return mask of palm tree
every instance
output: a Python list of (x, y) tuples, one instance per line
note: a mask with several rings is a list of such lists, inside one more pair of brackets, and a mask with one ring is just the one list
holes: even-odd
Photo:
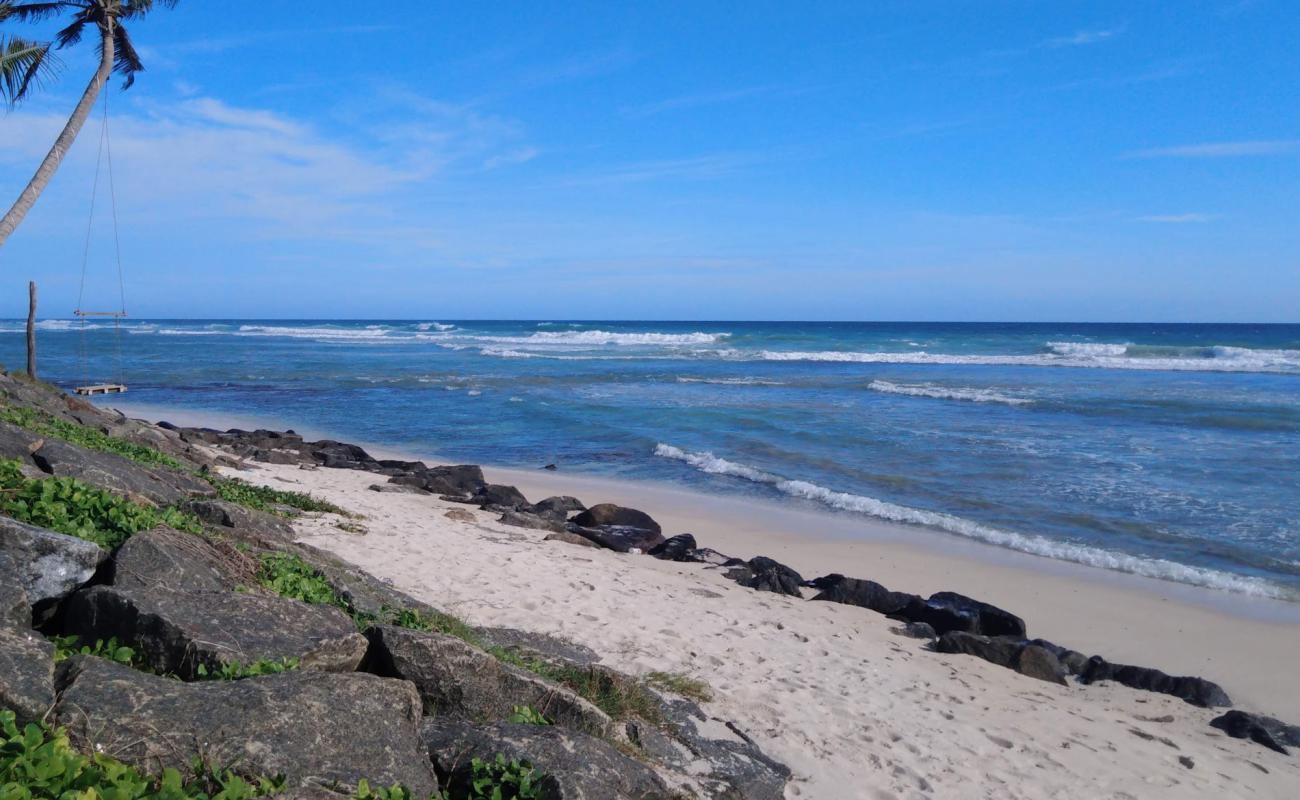
[[(0, 99), (12, 106), (26, 94), (29, 88), (44, 78), (52, 76), (56, 65), (51, 55), (49, 43), (35, 42), (17, 37), (0, 37)], [(8, 14), (7, 6), (0, 4), (0, 21)]]
[[(90, 114), (102, 88), (114, 72), (125, 76), (123, 88), (129, 88), (144, 67), (123, 23), (143, 17), (157, 5), (173, 8), (179, 0), (63, 0), (53, 2), (17, 2), (13, 0), (0, 0), (0, 21), (11, 18), (23, 22), (41, 21), (70, 11), (72, 20), (57, 33), (52, 45), (35, 44), (20, 40), (12, 59), (7, 49), (2, 73), (6, 96), (11, 103), (21, 99), (41, 72), (50, 48), (60, 49), (79, 43), (89, 26), (99, 32), (100, 58), (98, 67), (68, 121), (34, 175), (13, 205), (0, 221), (0, 248), (32, 207), (53, 176)], [(10, 75), (15, 75), (15, 82), (10, 85)], [(36, 71), (31, 70), (36, 60)]]

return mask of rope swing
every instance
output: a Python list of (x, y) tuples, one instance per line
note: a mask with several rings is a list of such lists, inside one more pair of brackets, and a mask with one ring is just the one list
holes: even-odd
[[(82, 395), (120, 393), (128, 390), (123, 377), (122, 332), (121, 320), (126, 317), (123, 273), (109, 130), (108, 94), (104, 92), (102, 123), (88, 220), (84, 245), (80, 285), (75, 315), (80, 320), (80, 364), (83, 377), (83, 385), (75, 387), (75, 393)], [(114, 311), (97, 311), (85, 310), (83, 302), (97, 196), (101, 173), (106, 168), (119, 291), (119, 309)], [(88, 318), (100, 318), (112, 318), (114, 322), (114, 344), (116, 353), (114, 382), (92, 382), (88, 349)]]

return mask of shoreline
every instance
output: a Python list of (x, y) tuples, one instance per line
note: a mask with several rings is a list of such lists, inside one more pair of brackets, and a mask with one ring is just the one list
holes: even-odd
[[(1129, 574), (1016, 551), (938, 531), (856, 515), (789, 507), (768, 500), (702, 493), (654, 482), (484, 465), (489, 480), (514, 485), (533, 501), (555, 494), (572, 494), (587, 503), (610, 502), (645, 510), (662, 524), (666, 535), (691, 531), (702, 544), (745, 559), (763, 554), (797, 569), (807, 579), (834, 572), (878, 581), (891, 589), (924, 594), (945, 590), (962, 592), (1024, 616), (1032, 636), (1039, 636), (1088, 653), (1099, 653), (1114, 661), (1155, 667), (1172, 674), (1199, 675), (1221, 683), (1240, 704), (1300, 719), (1300, 698), (1284, 665), (1300, 661), (1300, 604)], [(331, 434), (277, 420), (108, 402), (129, 415), (187, 425), (218, 427), (289, 427), (311, 438)], [(441, 462), (437, 457), (359, 441), (374, 456)]]

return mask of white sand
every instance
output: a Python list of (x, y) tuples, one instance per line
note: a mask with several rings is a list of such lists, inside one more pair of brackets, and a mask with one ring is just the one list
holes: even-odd
[[(888, 630), (895, 624), (865, 609), (788, 598), (741, 588), (701, 565), (678, 564), (543, 541), (544, 533), (499, 525), (492, 514), (475, 511), (475, 523), (448, 520), (444, 510), (470, 508), (425, 496), (370, 492), (375, 476), (359, 472), (264, 466), (244, 477), (316, 493), (365, 516), (366, 534), (345, 533), (329, 516), (299, 521), (303, 540), (332, 551), (416, 596), (479, 625), (508, 626), (559, 635), (599, 651), (609, 665), (631, 672), (680, 671), (707, 680), (716, 693), (711, 711), (736, 722), (795, 773), (788, 798), (1294, 798), (1300, 795), (1300, 756), (1285, 757), (1248, 742), (1228, 738), (1207, 724), (1219, 712), (1195, 708), (1174, 698), (1112, 686), (1059, 686), (1027, 678), (972, 657), (938, 655)], [(1300, 638), (1292, 610), (1280, 605), (1224, 606), (1214, 594), (1037, 560), (993, 558), (982, 548), (957, 547), (948, 555), (903, 540), (917, 531), (880, 529), (874, 539), (824, 538), (844, 533), (842, 518), (635, 485), (493, 470), (488, 477), (518, 484), (533, 500), (552, 493), (575, 494), (588, 503), (616, 501), (647, 510), (672, 533), (691, 529), (705, 545), (739, 556), (770, 555), (811, 576), (833, 571), (878, 580), (894, 589), (925, 593), (944, 588), (968, 593), (1023, 614), (1031, 632), (1084, 651), (1217, 680), (1245, 707), (1300, 720), (1294, 665), (1300, 662)]]

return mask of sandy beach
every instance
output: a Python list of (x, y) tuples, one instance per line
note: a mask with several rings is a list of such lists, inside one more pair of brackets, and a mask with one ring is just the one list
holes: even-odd
[[(971, 657), (937, 654), (891, 631), (896, 623), (864, 609), (753, 592), (724, 579), (718, 570), (544, 541), (545, 533), (500, 525), (495, 514), (473, 510), (474, 522), (451, 520), (445, 512), (470, 508), (428, 496), (370, 492), (375, 476), (353, 471), (257, 465), (244, 478), (315, 493), (365, 516), (365, 534), (344, 531), (328, 516), (298, 522), (301, 540), (343, 556), (404, 590), (479, 625), (516, 627), (560, 636), (597, 650), (611, 666), (638, 674), (654, 670), (682, 672), (709, 682), (718, 713), (736, 720), (763, 748), (795, 771), (786, 796), (814, 798), (995, 797), (1292, 797), (1300, 783), (1300, 764), (1248, 742), (1230, 739), (1207, 724), (1217, 713), (1170, 697), (1109, 685), (1064, 687), (1037, 681)], [(533, 500), (555, 493), (574, 494), (589, 503), (613, 501), (645, 509), (673, 533), (690, 529), (706, 545), (737, 556), (769, 555), (811, 576), (833, 571), (874, 579), (900, 591), (963, 591), (1022, 614), (1035, 635), (1110, 658), (1218, 680), (1242, 708), (1294, 719), (1300, 709), (1287, 669), (1300, 653), (1294, 612), (1286, 606), (1176, 587), (1028, 557), (1025, 564), (969, 545), (945, 554), (899, 538), (918, 532), (880, 526), (871, 540), (846, 538), (862, 521), (782, 508), (744, 499), (705, 497), (671, 489), (552, 473), (488, 470), (488, 479), (517, 484)]]

